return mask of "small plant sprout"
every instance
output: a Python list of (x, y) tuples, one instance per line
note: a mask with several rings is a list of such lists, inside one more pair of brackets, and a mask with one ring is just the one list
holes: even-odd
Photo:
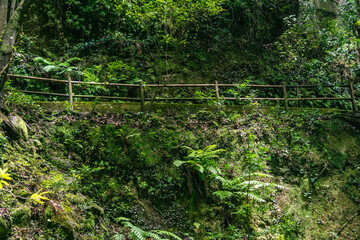
[(39, 191), (33, 194), (32, 194), (30, 198), (36, 202), (41, 204), (45, 204), (44, 203), (43, 201), (40, 200), (50, 200), (42, 195), (52, 192), (48, 191), (40, 193), (40, 192), (42, 189), (39, 190)]
[(6, 173), (7, 171), (7, 169), (1, 169), (0, 167), (0, 189), (4, 188), (3, 187), (2, 183), (3, 184), (4, 184), (8, 186), (10, 185), (4, 180), (11, 180), (11, 179), (10, 175)]

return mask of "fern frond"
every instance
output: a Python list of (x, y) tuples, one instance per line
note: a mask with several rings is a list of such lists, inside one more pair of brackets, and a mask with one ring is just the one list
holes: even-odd
[(217, 176), (216, 174), (215, 179), (221, 182), (223, 184), (221, 185), (228, 184), (230, 183), (230, 181), (218, 175)]
[(208, 171), (216, 176), (217, 175), (221, 174), (221, 170), (217, 167), (208, 167)]
[(147, 237), (149, 237), (154, 240), (165, 240), (163, 239), (158, 235), (157, 234), (152, 232), (148, 232), (144, 231), (144, 235)]
[(125, 240), (126, 239), (124, 235), (119, 233), (116, 233), (113, 237), (114, 240)]
[(231, 198), (234, 194), (232, 192), (228, 191), (217, 191), (213, 193), (215, 195), (219, 197), (221, 201), (222, 200)]
[(54, 63), (50, 61), (41, 57), (37, 57), (33, 59), (35, 63), (39, 63), (47, 65), (51, 65)]
[(260, 188), (269, 186), (271, 184), (269, 183), (264, 183), (259, 181), (253, 180), (251, 181), (245, 181), (239, 184), (241, 186), (251, 186), (256, 189), (256, 188)]
[(131, 229), (131, 233), (130, 236), (135, 240), (146, 240), (145, 235), (143, 230), (135, 226), (129, 222), (123, 222), (124, 226), (129, 227)]
[(11, 180), (11, 179), (10, 175), (6, 173), (8, 169), (7, 168), (5, 169), (1, 169), (0, 167), (0, 177), (3, 179), (7, 180)]
[(209, 152), (216, 148), (218, 146), (214, 145), (210, 145), (206, 147), (202, 150), (205, 152)]
[(278, 189), (289, 189), (286, 187), (281, 185), (275, 184), (271, 183), (273, 184), (270, 184), (270, 186)]
[(70, 63), (76, 61), (82, 61), (82, 59), (77, 57), (74, 57), (69, 59), (64, 63)]
[(186, 149), (190, 152), (195, 152), (195, 150), (187, 146), (183, 146), (180, 148)]
[(57, 66), (51, 65), (47, 65), (49, 66), (46, 66), (42, 69), (46, 72), (48, 72), (60, 70), (59, 69)]
[(118, 217), (120, 218), (116, 218), (115, 221), (118, 222), (122, 222), (127, 221), (127, 222), (131, 220), (128, 218), (122, 217)]
[(49, 193), (52, 193), (48, 191), (46, 192), (39, 193), (42, 189), (39, 190), (39, 191), (33, 194), (32, 194), (30, 198), (36, 202), (41, 203), (39, 204), (44, 204), (44, 202), (40, 200), (50, 200), (42, 195)]
[(268, 174), (262, 173), (253, 173), (249, 175), (252, 176), (256, 176), (268, 178), (273, 178), (273, 176)]
[(3, 184), (4, 184), (8, 186), (10, 185), (5, 181), (4, 180), (0, 180), (0, 191), (3, 187), (2, 183)]
[(166, 235), (171, 237), (175, 239), (176, 240), (182, 240), (180, 237), (171, 232), (162, 230), (153, 230), (151, 231), (161, 235)]
[(187, 162), (184, 161), (176, 160), (176, 162), (175, 160), (173, 164), (177, 167), (179, 167)]
[(265, 200), (251, 193), (241, 192), (234, 192), (234, 194), (235, 194), (242, 197), (247, 198), (249, 198), (257, 202), (266, 202)]

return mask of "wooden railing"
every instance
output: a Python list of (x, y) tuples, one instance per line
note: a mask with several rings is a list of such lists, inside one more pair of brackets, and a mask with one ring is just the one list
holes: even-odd
[[(70, 75), (67, 80), (54, 79), (8, 74), (8, 79), (26, 79), (67, 84), (68, 86), (68, 94), (32, 91), (22, 90), (18, 90), (24, 93), (31, 94), (55, 96), (68, 97), (72, 109), (73, 107), (73, 98), (95, 98), (116, 100), (135, 101), (141, 102), (141, 107), (142, 111), (145, 111), (145, 101), (174, 101), (183, 100), (192, 101), (199, 100), (199, 98), (145, 98), (145, 91), (143, 82), (141, 81), (137, 84), (108, 83), (106, 82), (94, 82), (72, 81)], [(288, 97), (288, 89), (295, 88), (298, 92), (298, 89), (303, 88), (335, 87), (334, 85), (287, 85), (284, 83), (280, 85), (251, 85), (253, 84), (246, 85), (246, 88), (252, 88), (265, 89), (269, 88), (282, 90), (283, 97), (271, 98), (263, 97), (265, 98), (257, 97), (220, 97), (220, 93), (219, 88), (224, 87), (236, 87), (236, 84), (219, 84), (216, 80), (215, 84), (146, 84), (146, 88), (161, 88), (168, 87), (172, 88), (195, 87), (203, 87), (215, 89), (216, 97), (217, 102), (221, 99), (226, 100), (258, 100), (279, 101), (283, 101), (287, 111), (289, 108), (289, 101), (306, 101), (329, 100), (344, 100), (351, 101), (354, 112), (357, 112), (357, 107), (354, 92), (354, 84), (352, 81), (347, 85), (337, 85), (336, 87), (348, 88), (349, 88), (349, 97), (316, 97), (312, 98), (306, 97), (305, 98), (299, 97)], [(82, 95), (73, 95), (72, 85), (79, 85), (77, 84), (100, 85), (107, 87), (139, 87), (140, 98), (121, 97), (113, 96)]]

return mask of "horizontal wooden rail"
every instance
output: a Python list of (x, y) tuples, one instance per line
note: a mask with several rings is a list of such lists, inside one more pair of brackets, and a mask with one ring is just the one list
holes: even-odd
[(142, 100), (139, 98), (120, 97), (108, 96), (89, 95), (73, 95), (74, 98), (95, 98), (106, 99), (121, 100), (138, 101)]
[[(67, 80), (26, 76), (7, 74), (7, 78), (15, 78), (35, 80), (52, 82), (65, 83), (68, 85), (68, 94), (19, 90), (21, 92), (29, 94), (47, 95), (52, 96), (69, 97), (71, 108), (72, 106), (73, 98), (95, 98), (116, 100), (135, 101), (140, 101), (142, 110), (143, 112), (145, 107), (144, 102), (147, 101), (197, 101), (202, 99), (196, 98), (145, 98), (145, 88), (158, 87), (168, 88), (177, 87), (208, 87), (215, 88), (217, 102), (221, 99), (226, 100), (243, 100), (266, 101), (284, 101), (286, 110), (288, 107), (288, 101), (313, 101), (336, 100), (348, 100), (352, 101), (353, 111), (357, 112), (357, 106), (354, 94), (353, 82), (350, 82), (349, 85), (293, 85), (287, 85), (284, 83), (280, 85), (253, 85), (255, 84), (244, 85), (244, 88), (263, 88), (282, 89), (283, 97), (266, 98), (268, 97), (261, 98), (259, 97), (220, 97), (219, 91), (219, 87), (234, 87), (243, 86), (240, 84), (219, 84), (216, 80), (215, 84), (143, 84), (142, 81), (137, 84), (110, 83), (106, 82), (94, 82), (72, 81), (69, 75)], [(140, 91), (140, 98), (107, 96), (87, 95), (73, 95), (72, 84), (81, 85), (101, 85), (107, 87), (138, 87)], [(299, 88), (335, 88), (333, 87), (349, 88), (350, 97), (316, 97), (312, 98), (306, 97), (288, 97), (288, 88), (296, 88), (296, 96), (299, 96)], [(209, 99), (208, 97), (203, 100)]]
[(7, 77), (10, 78), (15, 78), (28, 79), (44, 81), (55, 82), (59, 82), (68, 83), (68, 80), (63, 80), (47, 78), (35, 77), (27, 76), (15, 75), (11, 74), (7, 74)]
[(31, 91), (23, 90), (15, 90), (17, 91), (29, 94), (44, 95), (54, 96), (69, 97), (69, 95), (67, 94), (56, 93), (44, 92)]

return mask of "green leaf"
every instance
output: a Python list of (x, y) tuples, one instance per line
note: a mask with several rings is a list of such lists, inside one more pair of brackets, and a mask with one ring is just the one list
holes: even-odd
[(186, 163), (185, 161), (176, 160), (176, 162), (175, 160), (173, 164), (177, 167), (178, 167)]
[(217, 196), (222, 200), (231, 198), (233, 195), (233, 193), (229, 191), (217, 191), (213, 193), (213, 194)]
[(42, 69), (46, 72), (54, 71), (58, 68), (56, 66), (52, 65), (47, 65), (49, 66), (46, 66)]
[(122, 217), (118, 217), (120, 218), (116, 218), (115, 221), (118, 222), (122, 222), (127, 221), (127, 222), (131, 220), (128, 218)]
[(173, 233), (167, 231), (161, 230), (153, 230), (151, 231), (161, 235), (166, 235), (171, 237), (177, 240), (182, 240), (181, 238)]
[(49, 193), (52, 193), (48, 191), (40, 193), (39, 193), (42, 189), (39, 190), (39, 191), (33, 194), (32, 194), (30, 198), (36, 202), (41, 203), (39, 204), (44, 204), (44, 202), (40, 200), (50, 200), (42, 195)]

